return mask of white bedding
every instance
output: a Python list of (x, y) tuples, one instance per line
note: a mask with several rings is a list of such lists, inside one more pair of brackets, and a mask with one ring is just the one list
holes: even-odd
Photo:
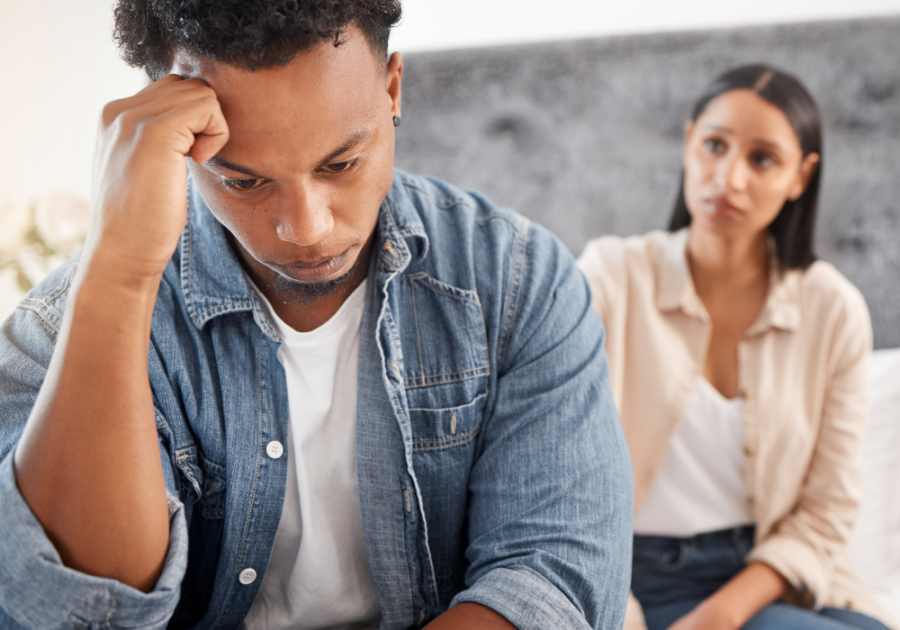
[(900, 348), (874, 351), (870, 365), (870, 395), (868, 424), (863, 449), (863, 497), (858, 521), (849, 545), (850, 556), (859, 574), (875, 591), (880, 601), (896, 618), (900, 618)]

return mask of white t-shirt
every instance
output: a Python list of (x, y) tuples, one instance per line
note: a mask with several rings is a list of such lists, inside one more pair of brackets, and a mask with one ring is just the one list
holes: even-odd
[(698, 534), (747, 525), (754, 522), (743, 475), (744, 469), (742, 413), (740, 399), (726, 399), (705, 378), (699, 378), (685, 412), (683, 420), (671, 441), (668, 453), (648, 496), (634, 520), (635, 534), (687, 538)]
[(301, 334), (284, 323), (263, 298), (283, 342), (278, 354), (286, 373), (290, 418), (288, 452), (293, 463), (288, 472), (285, 501), (270, 560), (259, 591), (242, 627), (246, 630), (355, 630), (378, 625), (380, 612), (366, 553), (358, 488), (356, 449), (356, 412), (359, 341), (366, 282), (361, 283), (331, 319), (313, 331)]

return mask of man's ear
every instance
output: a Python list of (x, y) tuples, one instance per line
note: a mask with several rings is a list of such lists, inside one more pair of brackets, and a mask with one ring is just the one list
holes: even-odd
[(819, 166), (821, 158), (819, 153), (811, 153), (806, 156), (801, 164), (797, 179), (788, 198), (792, 201), (799, 199), (805, 191), (809, 183)]
[(403, 66), (403, 62), (402, 53), (395, 52), (390, 55), (387, 66), (386, 81), (386, 88), (387, 94), (391, 102), (391, 116), (401, 116), (401, 93)]

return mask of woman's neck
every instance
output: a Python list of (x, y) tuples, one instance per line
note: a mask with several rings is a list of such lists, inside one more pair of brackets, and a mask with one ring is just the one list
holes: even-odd
[(768, 251), (765, 232), (743, 238), (727, 238), (709, 231), (692, 227), (689, 232), (687, 248), (687, 257), (690, 270), (697, 294), (703, 300), (724, 293), (739, 293), (768, 282)]

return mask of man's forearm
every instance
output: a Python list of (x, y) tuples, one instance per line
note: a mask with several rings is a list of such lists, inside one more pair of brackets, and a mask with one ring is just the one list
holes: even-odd
[(426, 630), (516, 630), (514, 626), (500, 614), (485, 606), (475, 603), (466, 602), (453, 607), (441, 615), (426, 626)]
[(163, 565), (168, 543), (168, 510), (147, 367), (150, 325), (159, 280), (133, 281), (87, 269), (70, 293), (61, 330), (44, 383), (15, 453), (14, 462), (19, 489), (67, 566), (89, 574), (112, 578), (142, 590), (151, 591)]

